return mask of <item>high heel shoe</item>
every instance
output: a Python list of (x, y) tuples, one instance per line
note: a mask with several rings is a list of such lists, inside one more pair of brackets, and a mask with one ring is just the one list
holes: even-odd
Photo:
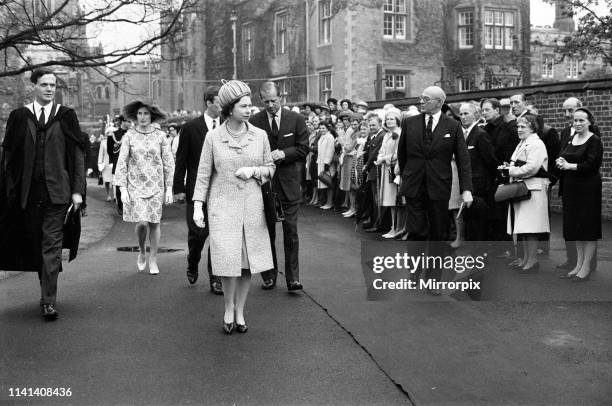
[(560, 280), (561, 279), (566, 279), (570, 280), (574, 278), (575, 275), (576, 277), (576, 274), (572, 274), (568, 273), (569, 274), (565, 274), (559, 275)]
[(518, 271), (519, 274), (530, 274), (537, 273), (539, 270), (539, 262), (534, 264), (531, 267), (527, 268), (520, 268)]
[[(139, 271), (144, 271), (147, 265), (146, 256), (139, 253), (137, 260), (137, 267)], [(141, 260), (142, 258), (142, 262)]]
[(236, 324), (236, 328), (237, 332), (242, 333), (246, 333), (248, 329), (248, 327), (245, 322), (245, 324)]
[(235, 327), (235, 323), (234, 322), (228, 323), (223, 322), (223, 329), (225, 333), (225, 334), (230, 335), (233, 333)]

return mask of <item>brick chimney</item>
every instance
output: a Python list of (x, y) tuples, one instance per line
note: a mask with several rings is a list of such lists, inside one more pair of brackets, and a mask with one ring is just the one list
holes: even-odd
[(569, 1), (563, 0), (556, 0), (555, 3), (555, 20), (553, 24), (553, 27), (565, 32), (571, 32), (575, 31), (575, 23), (573, 19), (573, 11)]

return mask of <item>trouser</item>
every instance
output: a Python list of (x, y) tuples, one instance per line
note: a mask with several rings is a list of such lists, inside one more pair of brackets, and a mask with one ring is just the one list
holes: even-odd
[[(407, 228), (410, 232), (409, 239), (412, 241), (423, 241), (422, 248), (422, 252), (428, 251), (428, 255), (444, 257), (448, 249), (447, 241), (449, 228), (448, 205), (448, 199), (444, 200), (433, 200), (429, 199), (425, 182), (423, 182), (414, 198), (406, 198)], [(427, 268), (425, 278), (440, 280), (442, 270), (437, 267)]]
[[(281, 201), (284, 213), (285, 219), (282, 223), (283, 233), (283, 240), (285, 260), (285, 277), (287, 282), (294, 281), (299, 281), (299, 242), (297, 225), (299, 202), (291, 202)], [(262, 279), (265, 280), (272, 279), (276, 280), (278, 271), (275, 243), (276, 231), (275, 224), (267, 224), (269, 233), (273, 258), (274, 269), (269, 270), (261, 273)]]
[(62, 269), (62, 255), (63, 223), (68, 208), (68, 204), (51, 204), (44, 180), (40, 182), (34, 182), (31, 187), (26, 212), (26, 224), (29, 241), (32, 245), (32, 252), (40, 252), (41, 256), (40, 262), (41, 266), (38, 274), (41, 290), (40, 305), (55, 304), (57, 295), (57, 282), (59, 273)]
[[(186, 221), (188, 229), (188, 254), (187, 261), (189, 270), (194, 273), (198, 273), (198, 269), (201, 258), (201, 253), (209, 233), (208, 224), (205, 228), (201, 228), (196, 225), (193, 219), (194, 206), (193, 202), (187, 202), (186, 207)], [(209, 277), (209, 282), (212, 287), (212, 283), (220, 281), (219, 277), (212, 275), (212, 267), (210, 247), (208, 248), (208, 258), (207, 269)], [(204, 207), (205, 221), (207, 224), (207, 211)]]

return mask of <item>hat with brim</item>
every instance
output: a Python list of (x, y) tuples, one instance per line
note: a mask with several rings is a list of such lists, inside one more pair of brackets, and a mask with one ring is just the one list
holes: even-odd
[(141, 100), (137, 100), (130, 103), (123, 108), (123, 113), (125, 117), (129, 120), (133, 121), (137, 121), (137, 113), (140, 108), (144, 107), (150, 112), (151, 116), (151, 122), (153, 123), (163, 121), (166, 119), (167, 115), (158, 107), (154, 105), (145, 103)]
[(225, 81), (219, 90), (218, 94), (220, 101), (221, 107), (224, 108), (230, 105), (235, 101), (243, 97), (251, 94), (251, 90), (249, 86), (245, 83), (241, 81), (235, 80), (231, 80), (229, 81)]

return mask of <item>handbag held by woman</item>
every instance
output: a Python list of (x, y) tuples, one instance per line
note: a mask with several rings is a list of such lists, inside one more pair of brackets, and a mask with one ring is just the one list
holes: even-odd
[(511, 183), (501, 184), (498, 186), (494, 197), (496, 202), (519, 202), (525, 200), (531, 199), (531, 193), (524, 181), (517, 181)]

